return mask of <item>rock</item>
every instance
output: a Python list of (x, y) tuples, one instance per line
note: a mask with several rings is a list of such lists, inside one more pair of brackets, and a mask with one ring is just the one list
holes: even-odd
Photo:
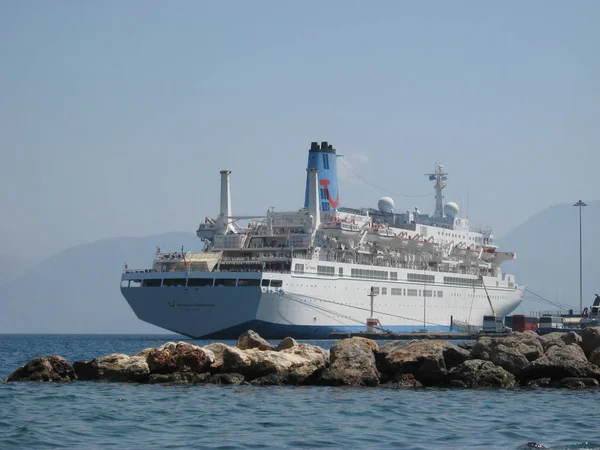
[(150, 371), (145, 358), (141, 356), (135, 356), (131, 357), (124, 354), (113, 354), (102, 357), (93, 359), (89, 361), (76, 361), (73, 366), (76, 373), (80, 380), (101, 380), (117, 382), (147, 382), (149, 377)]
[(381, 348), (388, 353), (382, 358), (382, 352), (378, 352), (379, 370), (386, 373), (392, 377), (396, 374), (413, 374), (422, 384), (437, 384), (445, 381), (448, 369), (457, 366), (471, 357), (469, 352), (457, 346), (441, 340), (423, 340), (419, 341), (412, 341), (404, 346), (395, 343)]
[(568, 377), (557, 381), (552, 386), (560, 388), (579, 389), (589, 387), (599, 387), (600, 383), (596, 379), (592, 378), (574, 378)]
[(470, 359), (471, 359), (470, 351), (457, 346), (447, 342), (443, 352), (444, 361), (446, 368), (448, 371), (457, 366)]
[(457, 344), (457, 346), (470, 352), (471, 352), (475, 344), (475, 342), (471, 341), (468, 341)]
[(395, 340), (397, 341), (392, 341), (380, 347), (376, 352), (377, 355), (385, 357), (390, 353), (401, 348), (403, 348), (415, 342), (419, 342), (416, 340), (412, 340), (408, 342), (399, 340)]
[(479, 360), (469, 360), (450, 370), (448, 378), (452, 386), (461, 387), (496, 387), (509, 388), (517, 385), (514, 375), (489, 361)]
[(251, 385), (264, 386), (273, 386), (271, 385), (280, 386), (289, 384), (287, 374), (282, 374), (278, 373), (276, 374), (271, 374), (260, 377), (255, 379), (250, 382)]
[(77, 375), (70, 363), (66, 361), (62, 356), (52, 355), (51, 356), (39, 357), (32, 360), (20, 367), (7, 378), (7, 382), (24, 381), (41, 381), (46, 382), (50, 381), (55, 382), (73, 381), (77, 379)]
[[(490, 361), (511, 373), (518, 376), (530, 363), (529, 359), (520, 351), (523, 350), (531, 356), (534, 348), (527, 343), (523, 344), (515, 337), (496, 338), (482, 337), (475, 344), (471, 353), (472, 358)], [(543, 354), (543, 348), (539, 342), (538, 350)]]
[(600, 348), (597, 348), (590, 354), (588, 359), (590, 363), (597, 365), (595, 366), (600, 366)]
[(166, 374), (178, 372), (178, 370), (174, 355), (169, 352), (169, 350), (159, 348), (155, 349), (148, 353), (147, 358), (147, 362), (149, 366), (150, 372), (154, 374)]
[(549, 348), (545, 355), (534, 361), (520, 374), (523, 381), (527, 381), (534, 380), (538, 378), (550, 378), (554, 381), (564, 378), (570, 377), (579, 378), (591, 378), (600, 379), (600, 367), (593, 364), (588, 361), (581, 347), (575, 344), (571, 344), (563, 347), (556, 345)]
[(174, 373), (164, 374), (152, 374), (149, 376), (148, 383), (153, 384), (165, 383), (172, 384), (196, 384), (208, 382), (212, 374), (207, 373), (179, 372)]
[[(329, 359), (328, 353), (319, 347), (307, 344), (297, 344), (291, 348), (279, 351), (261, 351), (256, 348), (243, 351), (234, 347), (227, 347), (223, 349), (223, 360), (221, 371), (227, 373), (238, 373), (242, 375), (248, 380), (252, 380), (270, 375), (278, 375), (278, 383), (289, 384), (303, 384), (314, 374), (327, 366)], [(269, 381), (275, 378), (270, 376)]]
[(536, 332), (528, 330), (523, 332), (514, 332), (511, 336), (519, 342), (518, 349), (528, 360), (528, 361), (532, 361), (542, 356), (544, 353), (542, 342), (539, 335)]
[(290, 337), (286, 337), (279, 343), (275, 349), (277, 351), (279, 351), (291, 348), (297, 345), (297, 343), (294, 339)]
[(398, 388), (415, 387), (423, 387), (423, 384), (416, 379), (413, 374), (396, 374), (384, 384), (381, 386), (386, 387)]
[(223, 363), (223, 353), (225, 348), (231, 348), (223, 343), (212, 343), (201, 348), (209, 355), (212, 355), (212, 362), (209, 369), (212, 373), (216, 373), (220, 371)]
[(145, 358), (147, 358), (148, 354), (152, 351), (156, 349), (154, 348), (150, 347), (152, 348), (147, 348), (135, 354), (134, 356), (141, 356)]
[(239, 336), (237, 343), (237, 347), (242, 350), (246, 350), (254, 348), (258, 348), (261, 350), (271, 350), (273, 349), (272, 345), (255, 332), (253, 330), (249, 330)]
[(379, 379), (380, 375), (376, 366), (374, 351), (378, 350), (377, 344), (372, 340), (360, 337), (352, 337), (354, 338), (344, 339), (333, 346), (330, 351), (330, 366), (320, 373), (315, 383), (321, 385), (340, 386), (338, 385), (359, 386), (375, 386), (379, 384)]
[(526, 386), (532, 388), (546, 387), (550, 387), (553, 381), (549, 378), (539, 378), (541, 379), (532, 380), (526, 383)]
[(547, 447), (544, 445), (540, 443), (534, 442), (529, 442), (524, 445), (525, 450), (526, 449), (532, 449), (545, 450), (543, 449), (549, 450), (549, 447)]
[(185, 342), (173, 343), (171, 342), (149, 352), (147, 356), (147, 362), (151, 373), (156, 374), (166, 374), (180, 372), (186, 372), (201, 373), (205, 372), (214, 361), (215, 357), (213, 352), (206, 352), (200, 347)]
[(237, 385), (247, 384), (243, 376), (239, 374), (223, 373), (219, 373), (221, 374), (216, 374), (211, 376), (208, 382), (214, 384)]
[(581, 345), (586, 355), (591, 355), (595, 349), (600, 348), (600, 327), (588, 327), (583, 330), (581, 334), (582, 341)]
[[(250, 365), (251, 361), (250, 355), (236, 347), (224, 346), (222, 349), (222, 355), (221, 372), (226, 373), (240, 373), (245, 372)], [(216, 360), (218, 360), (217, 354), (215, 353)]]
[(556, 346), (563, 347), (567, 345), (574, 344), (580, 345), (582, 340), (581, 336), (576, 333), (571, 331), (567, 333), (561, 332), (555, 332), (542, 335), (539, 338), (542, 344), (544, 352), (548, 351), (552, 346)]

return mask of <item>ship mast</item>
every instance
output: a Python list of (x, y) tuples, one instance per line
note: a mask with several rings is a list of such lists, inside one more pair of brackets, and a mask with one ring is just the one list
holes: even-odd
[(448, 173), (444, 172), (444, 166), (440, 164), (436, 164), (435, 172), (424, 175), (428, 176), (430, 181), (435, 181), (434, 187), (436, 192), (435, 198), (436, 202), (436, 205), (434, 217), (444, 217), (443, 208), (443, 197), (442, 190), (448, 185), (443, 181), (446, 181)]

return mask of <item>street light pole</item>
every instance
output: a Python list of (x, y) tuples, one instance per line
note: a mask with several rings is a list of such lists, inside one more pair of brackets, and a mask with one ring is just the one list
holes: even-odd
[(582, 208), (588, 205), (581, 200), (573, 205), (579, 207), (579, 261), (580, 295), (580, 315), (583, 311), (583, 306), (582, 283), (582, 212)]

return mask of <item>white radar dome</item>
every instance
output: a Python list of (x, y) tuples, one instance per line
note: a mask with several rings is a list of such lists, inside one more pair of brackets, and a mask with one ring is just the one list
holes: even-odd
[(458, 216), (459, 210), (459, 209), (458, 205), (454, 202), (447, 202), (443, 207), (444, 215), (450, 218), (454, 218)]
[(394, 211), (394, 202), (392, 198), (388, 197), (382, 197), (378, 202), (378, 210), (384, 213), (393, 213)]

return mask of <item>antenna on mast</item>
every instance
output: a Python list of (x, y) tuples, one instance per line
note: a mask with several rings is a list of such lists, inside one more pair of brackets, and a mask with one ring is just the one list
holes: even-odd
[(443, 208), (443, 198), (442, 190), (447, 186), (446, 182), (448, 173), (444, 172), (444, 166), (438, 163), (436, 163), (435, 173), (424, 174), (429, 177), (429, 180), (435, 182), (434, 186), (436, 193), (435, 197), (436, 205), (434, 217), (444, 217)]

